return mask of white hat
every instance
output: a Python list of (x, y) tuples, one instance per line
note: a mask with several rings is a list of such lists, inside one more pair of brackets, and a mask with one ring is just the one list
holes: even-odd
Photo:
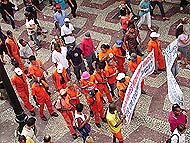
[(66, 93), (66, 89), (61, 89), (60, 91), (60, 95), (64, 95)]
[(70, 22), (69, 18), (65, 18), (64, 21), (65, 22)]
[(22, 71), (18, 66), (17, 68), (14, 69), (16, 70), (14, 70), (17, 75), (22, 75), (23, 72)]
[(63, 65), (62, 64), (58, 64), (57, 67), (57, 71), (58, 73), (62, 73), (63, 69)]
[(159, 33), (153, 32), (150, 34), (151, 39), (152, 38), (157, 38), (161, 35)]
[(121, 80), (121, 79), (125, 78), (125, 74), (123, 73), (119, 73), (117, 77), (116, 78), (117, 80)]

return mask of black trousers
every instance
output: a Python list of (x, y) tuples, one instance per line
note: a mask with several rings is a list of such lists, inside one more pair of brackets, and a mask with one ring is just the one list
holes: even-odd
[(180, 7), (185, 7), (190, 3), (186, 0), (181, 0), (180, 5)]
[(77, 17), (76, 16), (77, 5), (76, 0), (71, 0), (71, 1), (74, 6), (73, 8), (71, 4), (68, 0), (68, 4), (71, 9), (71, 14), (72, 12), (73, 17)]
[[(15, 29), (14, 15), (13, 12), (12, 13), (8, 13), (13, 17), (8, 16), (9, 18), (13, 29)], [(6, 22), (8, 21), (7, 18), (7, 16), (5, 12), (1, 12), (3, 20)], [(13, 18), (13, 19), (12, 20), (12, 18)]]

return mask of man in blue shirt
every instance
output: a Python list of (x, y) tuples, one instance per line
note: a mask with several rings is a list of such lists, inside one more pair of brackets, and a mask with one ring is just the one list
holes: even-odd
[(64, 20), (66, 16), (66, 14), (64, 10), (61, 10), (60, 4), (56, 4), (56, 8), (57, 12), (54, 14), (55, 26), (55, 27), (61, 29), (61, 28), (64, 24)]

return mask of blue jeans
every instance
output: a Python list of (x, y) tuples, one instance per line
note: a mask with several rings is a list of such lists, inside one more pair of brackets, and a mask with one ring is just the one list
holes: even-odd
[(84, 128), (80, 128), (82, 129), (79, 129), (79, 131), (82, 135), (83, 141), (85, 143), (86, 138), (89, 136), (89, 135)]

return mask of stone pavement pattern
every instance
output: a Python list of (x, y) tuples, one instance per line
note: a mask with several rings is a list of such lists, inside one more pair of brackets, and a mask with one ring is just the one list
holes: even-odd
[[(156, 76), (149, 76), (145, 81), (145, 87), (146, 95), (141, 95), (137, 105), (134, 118), (129, 125), (126, 122), (123, 126), (123, 134), (125, 138), (125, 142), (132, 143), (159, 143), (164, 142), (170, 134), (169, 125), (167, 121), (167, 117), (171, 107), (171, 104), (167, 96), (167, 90), (166, 73), (163, 72)], [(122, 33), (121, 27), (118, 19), (116, 15), (117, 9), (119, 3), (115, 0), (77, 0), (78, 6), (77, 15), (76, 19), (72, 19), (69, 8), (66, 9), (66, 12), (71, 19), (71, 23), (73, 24), (77, 31), (76, 35), (78, 44), (79, 42), (87, 31), (91, 33), (92, 38), (96, 47), (100, 47), (101, 44), (106, 43), (113, 45), (114, 42), (121, 37)], [(39, 49), (38, 52), (37, 58), (41, 59), (48, 70), (50, 74), (46, 78), (50, 85), (50, 89), (52, 93), (52, 101), (56, 101), (57, 94), (53, 85), (51, 77), (51, 73), (55, 68), (51, 61), (50, 42), (55, 34), (55, 31), (53, 21), (53, 10), (49, 7), (45, 6), (42, 12), (39, 16), (39, 20), (42, 27), (48, 29), (48, 33), (46, 38), (41, 37), (43, 48)], [(178, 24), (181, 17), (186, 17), (190, 18), (190, 11), (189, 7), (182, 12), (179, 11), (179, 6), (175, 4), (164, 3), (164, 5), (166, 16), (170, 17), (170, 21), (163, 21), (159, 15), (155, 20), (152, 20), (153, 28), (161, 34), (162, 49), (166, 48), (167, 45), (175, 39), (175, 29)], [(55, 143), (82, 143), (82, 139), (73, 140), (71, 136), (64, 120), (61, 115), (57, 118), (51, 118), (47, 112), (45, 112), (46, 118), (47, 116), (49, 121), (45, 122), (40, 119), (36, 108), (37, 127), (38, 131), (37, 136), (41, 141), (45, 133), (47, 133), (51, 135)], [(11, 107), (6, 101), (0, 101), (0, 143), (11, 143), (15, 142), (14, 131), (18, 124), (14, 121), (15, 116)], [(91, 119), (92, 131), (91, 135), (95, 138), (95, 142), (103, 143), (112, 143), (112, 136), (107, 125), (102, 123), (102, 127), (100, 129), (95, 126), (93, 118)], [(189, 86), (190, 72), (189, 70), (180, 68), (177, 80), (184, 94), (186, 105), (189, 109)], [(15, 17), (17, 30), (12, 30), (17, 39), (21, 38), (28, 39), (24, 24), (23, 15), (24, 8), (22, 2), (19, 0), (20, 4), (19, 6), (20, 10), (16, 12)], [(146, 47), (149, 37), (150, 32), (148, 32), (146, 26), (143, 25), (140, 33), (143, 40), (142, 48), (144, 51), (145, 55), (147, 54)], [(9, 77), (13, 74), (11, 63), (7, 63), (5, 66)], [(3, 31), (11, 29), (10, 25), (5, 24), (1, 18), (1, 24)], [(136, 13), (138, 8), (134, 2), (133, 7)], [(158, 8), (156, 8), (155, 14), (160, 14)], [(81, 98), (82, 102), (86, 105), (84, 98)], [(29, 113), (24, 106), (23, 108), (27, 114)], [(8, 56), (5, 60), (9, 61)], [(47, 5), (46, 1), (43, 5)], [(33, 103), (32, 98), (31, 101)]]

